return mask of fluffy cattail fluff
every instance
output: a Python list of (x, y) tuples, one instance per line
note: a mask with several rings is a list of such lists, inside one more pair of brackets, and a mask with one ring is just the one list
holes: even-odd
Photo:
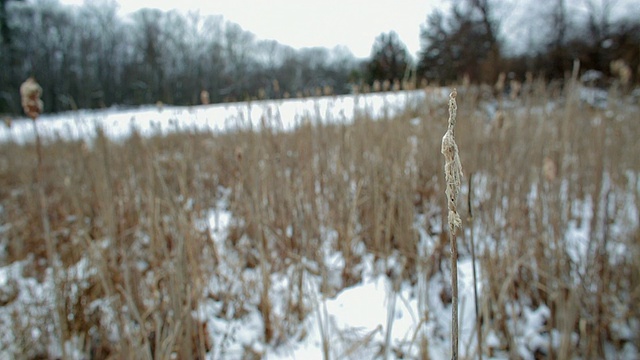
[(456, 122), (457, 103), (456, 102), (457, 90), (454, 89), (449, 98), (449, 113), (448, 128), (442, 140), (442, 146), (441, 151), (445, 158), (445, 168), (446, 192), (448, 203), (448, 219), (450, 231), (453, 233), (461, 226), (461, 220), (457, 211), (456, 202), (461, 187), (462, 169), (457, 146), (454, 135), (454, 129)]
[(43, 103), (40, 97), (42, 93), (42, 89), (32, 76), (30, 77), (20, 86), (21, 102), (24, 111), (27, 116), (34, 120), (42, 113), (43, 109)]

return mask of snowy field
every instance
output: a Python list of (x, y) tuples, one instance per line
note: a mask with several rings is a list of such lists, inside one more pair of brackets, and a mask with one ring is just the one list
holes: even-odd
[[(305, 258), (270, 276), (269, 294), (275, 319), (287, 319), (289, 293), (296, 274), (300, 274), (300, 288), (304, 290), (304, 304), (309, 310), (293, 332), (267, 343), (263, 341), (265, 330), (257, 300), (233, 284), (239, 279), (248, 284), (261, 283), (260, 268), (238, 268), (239, 254), (226, 240), (237, 221), (230, 209), (231, 189), (221, 188), (218, 203), (194, 224), (200, 230), (208, 231), (220, 260), (215, 277), (209, 278), (204, 293), (216, 294), (225, 289), (229, 297), (245, 298), (241, 316), (230, 312), (228, 302), (209, 296), (199, 300), (193, 317), (205, 323), (212, 346), (206, 359), (409, 359), (418, 357), (422, 341), (426, 338), (429, 358), (449, 359), (451, 303), (445, 300), (449, 282), (447, 268), (426, 279), (419, 276), (413, 283), (401, 279), (391, 271), (406, 259), (394, 252), (383, 260), (369, 253), (362, 242), (354, 246), (353, 253), (362, 260), (359, 265), (360, 279), (356, 284), (343, 284), (341, 276), (345, 270), (345, 260), (340, 252), (334, 252), (340, 240), (335, 229), (322, 229), (321, 264)], [(182, 132), (230, 133), (240, 129), (291, 131), (305, 124), (331, 123), (348, 124), (362, 118), (391, 119), (410, 109), (419, 109), (425, 102), (445, 105), (448, 89), (437, 90), (253, 102), (190, 107), (152, 106), (138, 109), (71, 112), (44, 116), (38, 120), (38, 132), (46, 143), (56, 139), (93, 141), (98, 128), (116, 142), (126, 140), (133, 131), (145, 137)], [(16, 240), (7, 237), (12, 226), (0, 218), (0, 327), (14, 329), (0, 334), (0, 359), (20, 358), (24, 334), (15, 329), (31, 329), (26, 336), (55, 356), (62, 354), (59, 344), (53, 338), (57, 331), (53, 317), (56, 282), (53, 269), (49, 266), (41, 279), (21, 276), (31, 264), (29, 258), (7, 264), (7, 243)], [(514, 349), (504, 351), (504, 340), (492, 330), (485, 333), (484, 346), (490, 359), (510, 359), (514, 354), (523, 359), (539, 359), (541, 349), (560, 348), (568, 343), (578, 347), (578, 332), (568, 339), (548, 325), (552, 310), (544, 304), (514, 301), (507, 311), (511, 316), (506, 322)], [(460, 300), (460, 358), (474, 358), (477, 348), (471, 258), (464, 252), (458, 263)], [(569, 200), (573, 212), (564, 236), (568, 245), (570, 262), (577, 264), (590, 260), (589, 234), (593, 226), (592, 199)], [(610, 325), (621, 346), (615, 350), (609, 343), (605, 349), (612, 359), (638, 359), (637, 333), (640, 329), (640, 320), (632, 318)], [(413, 228), (419, 235), (417, 255), (427, 258), (439, 240), (440, 224), (425, 214), (415, 216)], [(61, 270), (76, 291), (83, 291), (99, 271), (88, 253), (73, 265)], [(610, 231), (617, 237), (633, 237), (638, 227), (638, 210), (634, 201), (616, 201), (620, 215)], [(26, 120), (14, 120), (11, 127), (0, 127), (0, 143), (30, 144), (35, 140), (33, 123)], [(474, 200), (480, 206), (490, 201), (490, 181), (485, 173), (475, 177)], [(476, 223), (474, 230), (483, 248), (499, 247), (490, 225)], [(68, 358), (85, 359), (84, 338), (76, 337), (64, 344)], [(108, 299), (98, 299), (87, 307), (102, 309), (102, 322), (116, 319), (117, 315), (109, 312)], [(534, 186), (524, 192), (531, 204), (551, 188)], [(613, 241), (609, 246), (615, 256), (624, 257), (625, 243)], [(493, 116), (496, 102), (483, 103), (482, 116)], [(640, 185), (637, 171), (627, 171), (628, 183)], [(496, 210), (494, 221), (508, 223), (507, 215)], [(478, 282), (479, 297), (484, 296), (486, 279)], [(47, 326), (29, 327), (30, 322), (51, 321)], [(416, 117), (408, 120), (416, 129), (422, 119)], [(579, 276), (590, 270), (578, 267), (573, 270)], [(102, 323), (107, 327), (117, 334), (116, 325)], [(613, 185), (606, 183), (602, 187), (613, 193)], [(6, 205), (0, 203), (0, 216)], [(327, 286), (334, 291), (319, 291)], [(478, 274), (484, 273), (478, 264)]]
[[(410, 107), (418, 107), (427, 96), (423, 90), (406, 92), (384, 93), (356, 96), (346, 95), (314, 98), (259, 101), (187, 107), (161, 106), (150, 106), (134, 109), (120, 110), (116, 108), (103, 110), (70, 112), (57, 115), (42, 115), (39, 121), (39, 130), (44, 138), (70, 140), (89, 139), (94, 137), (98, 127), (110, 138), (115, 140), (127, 137), (133, 128), (144, 136), (159, 135), (180, 131), (208, 131), (219, 132), (250, 128), (259, 129), (264, 126), (284, 130), (290, 130), (299, 125), (321, 119), (325, 122), (347, 123), (353, 121), (354, 116), (371, 116), (375, 118), (392, 117)], [(23, 119), (13, 122), (11, 127), (0, 127), (0, 141), (11, 141), (22, 143), (34, 141), (33, 124)], [(428, 96), (433, 99), (446, 99), (448, 95), (447, 89), (429, 91)]]

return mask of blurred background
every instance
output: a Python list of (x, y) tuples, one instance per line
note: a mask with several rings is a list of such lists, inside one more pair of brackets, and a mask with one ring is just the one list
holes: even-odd
[(426, 80), (433, 84), (447, 84), (465, 79), (472, 83), (495, 83), (502, 72), (511, 80), (523, 81), (527, 72), (548, 79), (564, 79), (575, 58), (580, 60), (582, 72), (597, 70), (596, 81), (604, 81), (620, 69), (611, 64), (623, 62), (630, 82), (638, 79), (640, 47), (640, 8), (635, 0), (566, 0), (532, 1), (494, 0), (428, 1), (346, 1), (218, 1), (207, 4), (189, 1), (163, 1), (1, 0), (0, 89), (0, 113), (20, 114), (17, 87), (27, 76), (34, 76), (42, 85), (46, 112), (155, 103), (182, 105), (200, 104), (203, 89), (210, 94), (210, 102), (239, 101), (255, 98), (284, 98), (324, 93), (343, 94), (386, 81), (399, 87), (413, 87)]

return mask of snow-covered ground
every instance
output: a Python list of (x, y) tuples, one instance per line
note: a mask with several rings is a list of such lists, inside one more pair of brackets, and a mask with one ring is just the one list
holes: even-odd
[[(425, 335), (429, 340), (429, 352), (432, 359), (448, 358), (450, 350), (451, 306), (443, 304), (440, 295), (449, 284), (440, 273), (427, 283), (422, 280), (416, 288), (405, 283), (395, 286), (388, 276), (384, 274), (384, 264), (375, 264), (372, 255), (365, 255), (363, 262), (363, 279), (359, 284), (342, 290), (334, 297), (328, 298), (319, 293), (321, 279), (307, 272), (304, 280), (309, 304), (313, 308), (294, 338), (285, 340), (280, 346), (264, 348), (260, 341), (263, 331), (260, 315), (256, 308), (241, 319), (229, 322), (217, 317), (217, 310), (222, 304), (209, 300), (203, 303), (198, 315), (201, 319), (208, 320), (208, 327), (215, 335), (214, 348), (224, 352), (209, 355), (211, 359), (226, 358), (240, 358), (241, 349), (248, 347), (265, 359), (275, 360), (296, 359), (324, 359), (325, 343), (331, 359), (417, 358), (420, 335)], [(475, 350), (475, 324), (472, 266), (471, 258), (459, 260), (460, 337), (461, 351), (460, 355), (473, 354)], [(222, 202), (210, 212), (207, 222), (214, 240), (224, 252), (223, 242), (232, 215), (226, 210), (226, 204)], [(328, 278), (338, 280), (345, 264), (340, 254), (327, 253), (325, 263), (328, 268)], [(288, 289), (290, 279), (281, 275), (272, 275), (273, 289)], [(530, 320), (532, 329), (527, 335), (533, 340), (542, 324), (538, 314), (533, 314)], [(434, 241), (423, 231), (421, 235), (421, 243), (425, 251)], [(272, 301), (285, 302), (285, 296), (272, 296)], [(426, 301), (427, 309), (421, 309), (420, 300)], [(327, 246), (333, 241), (331, 234), (327, 234)], [(211, 287), (216, 288), (218, 279), (212, 279)], [(274, 308), (285, 308), (284, 304), (275, 303)], [(388, 355), (383, 345), (389, 343)], [(422, 227), (418, 220), (415, 227)], [(335, 284), (335, 288), (341, 288), (341, 284)]]
[[(144, 136), (169, 133), (177, 131), (224, 131), (236, 129), (260, 128), (265, 125), (276, 129), (289, 130), (301, 124), (319, 119), (328, 122), (349, 122), (359, 115), (366, 115), (374, 118), (391, 117), (409, 108), (414, 108), (423, 101), (428, 92), (421, 90), (414, 91), (379, 93), (355, 96), (351, 95), (331, 96), (316, 98), (273, 100), (209, 105), (188, 107), (184, 106), (148, 106), (140, 108), (123, 110), (116, 108), (101, 110), (86, 110), (41, 116), (38, 120), (38, 131), (42, 137), (52, 139), (60, 138), (66, 140), (89, 139), (94, 137), (97, 129), (101, 129), (109, 138), (117, 140), (129, 135), (134, 129)], [(13, 121), (11, 127), (0, 126), (0, 142), (13, 141), (19, 143), (31, 141), (35, 138), (32, 121), (23, 120)], [(432, 91), (427, 95), (437, 99), (446, 99), (448, 94), (446, 89)]]

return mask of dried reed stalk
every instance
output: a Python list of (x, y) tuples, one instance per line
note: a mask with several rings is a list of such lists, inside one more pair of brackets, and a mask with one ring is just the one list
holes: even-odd
[(456, 204), (458, 195), (461, 187), (462, 169), (457, 146), (454, 135), (454, 129), (456, 122), (457, 103), (456, 102), (457, 91), (455, 88), (450, 95), (449, 100), (449, 110), (448, 129), (443, 137), (441, 151), (445, 158), (445, 165), (444, 169), (446, 184), (446, 193), (448, 209), (448, 223), (450, 236), (451, 252), (451, 275), (452, 297), (452, 354), (451, 359), (458, 360), (458, 340), (459, 336), (458, 327), (458, 290), (457, 267), (457, 258), (458, 254), (457, 247), (456, 231), (461, 227), (461, 219), (458, 213)]
[(56, 257), (56, 248), (52, 234), (48, 211), (49, 206), (45, 192), (44, 179), (45, 179), (43, 157), (42, 143), (39, 134), (36, 121), (43, 110), (43, 103), (40, 97), (42, 93), (42, 89), (33, 77), (29, 77), (20, 87), (21, 104), (26, 115), (33, 120), (33, 124), (36, 143), (37, 168), (36, 177), (40, 209), (41, 220), (43, 228), (43, 236), (45, 241), (47, 257), (50, 265), (53, 270), (53, 281), (55, 285), (54, 313), (54, 317), (56, 325), (56, 330), (62, 358), (66, 358), (65, 340), (67, 333), (67, 326), (64, 305), (65, 303), (61, 288), (61, 270)]
[(479, 360), (483, 360), (482, 351), (482, 333), (479, 312), (477, 280), (476, 263), (475, 244), (472, 200), (473, 190), (472, 186), (473, 182), (473, 173), (470, 173), (468, 180), (468, 220), (470, 231), (470, 240), (472, 260), (472, 268), (474, 288), (474, 308), (476, 320), (477, 352)]

